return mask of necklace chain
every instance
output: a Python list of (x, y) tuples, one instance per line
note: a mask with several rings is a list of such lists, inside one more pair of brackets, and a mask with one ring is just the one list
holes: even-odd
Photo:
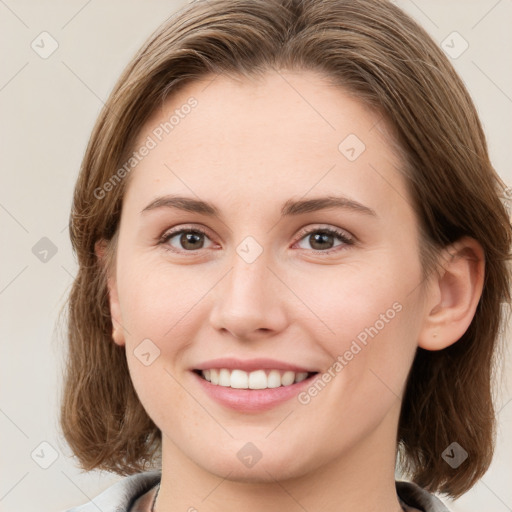
[(160, 484), (159, 482), (153, 501), (151, 507), (150, 512), (155, 512), (155, 508), (156, 500), (158, 496), (160, 488)]

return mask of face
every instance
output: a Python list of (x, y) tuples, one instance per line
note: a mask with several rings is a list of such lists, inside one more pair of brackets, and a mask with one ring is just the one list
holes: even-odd
[(189, 84), (154, 114), (139, 135), (136, 148), (152, 146), (132, 172), (123, 203), (116, 258), (116, 268), (109, 285), (116, 343), (125, 346), (131, 377), (142, 404), (163, 435), (163, 451), (213, 474), (254, 481), (303, 475), (362, 453), (385, 452), (393, 458), (401, 397), (422, 326), (421, 271), (418, 242), (418, 227), (399, 167), (380, 117), (314, 72), (269, 72), (262, 80), (236, 79), (218, 76)]

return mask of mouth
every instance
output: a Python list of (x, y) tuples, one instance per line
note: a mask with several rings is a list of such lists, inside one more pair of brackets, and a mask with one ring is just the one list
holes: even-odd
[(238, 369), (218, 368), (208, 368), (203, 370), (197, 369), (191, 372), (203, 393), (223, 407), (245, 414), (257, 414), (270, 410), (295, 398), (308, 386), (314, 385), (314, 380), (319, 378), (319, 372), (295, 372), (291, 370), (265, 369), (254, 369), (247, 371)]
[[(318, 368), (305, 366), (289, 361), (267, 358), (242, 359), (231, 357), (223, 357), (195, 364), (191, 369), (191, 373), (201, 392), (221, 406), (242, 413), (259, 413), (270, 410), (297, 397), (302, 390), (314, 384), (315, 379), (320, 378)], [(305, 356), (303, 360), (309, 359)]]
[(205, 370), (196, 369), (194, 371), (199, 377), (213, 385), (232, 389), (261, 390), (288, 387), (311, 378), (319, 372), (297, 372), (288, 370), (270, 369), (258, 369), (250, 372), (239, 369), (217, 368), (203, 369)]

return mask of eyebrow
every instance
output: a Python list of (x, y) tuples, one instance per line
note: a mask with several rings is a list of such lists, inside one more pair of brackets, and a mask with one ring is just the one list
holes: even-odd
[[(327, 196), (303, 200), (287, 200), (283, 205), (281, 209), (281, 217), (293, 216), (312, 212), (330, 208), (338, 208), (361, 213), (373, 216), (377, 216), (376, 212), (372, 209), (358, 202), (345, 197), (337, 196)], [(140, 213), (143, 214), (156, 209), (165, 208), (173, 208), (189, 212), (198, 213), (219, 218), (221, 217), (219, 210), (212, 204), (208, 202), (183, 196), (169, 195), (165, 195), (157, 198), (147, 205)]]

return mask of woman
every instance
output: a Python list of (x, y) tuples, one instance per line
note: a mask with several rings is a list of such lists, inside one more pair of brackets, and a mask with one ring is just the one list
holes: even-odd
[[(492, 370), (502, 316), (501, 303), (509, 300), (510, 223), (500, 199), (504, 187), (489, 161), (485, 138), (472, 101), (448, 60), (421, 28), (393, 4), (379, 0), (214, 0), (193, 3), (155, 32), (122, 74), (94, 129), (75, 190), (70, 234), (80, 264), (69, 302), (69, 358), (62, 412), (62, 430), (84, 469), (106, 469), (128, 477), (79, 510), (154, 511), (447, 510), (434, 491), (456, 498), (471, 488), (486, 471), (492, 458), (495, 420), (492, 402)], [(394, 481), (397, 456), (400, 471), (413, 482)]]

